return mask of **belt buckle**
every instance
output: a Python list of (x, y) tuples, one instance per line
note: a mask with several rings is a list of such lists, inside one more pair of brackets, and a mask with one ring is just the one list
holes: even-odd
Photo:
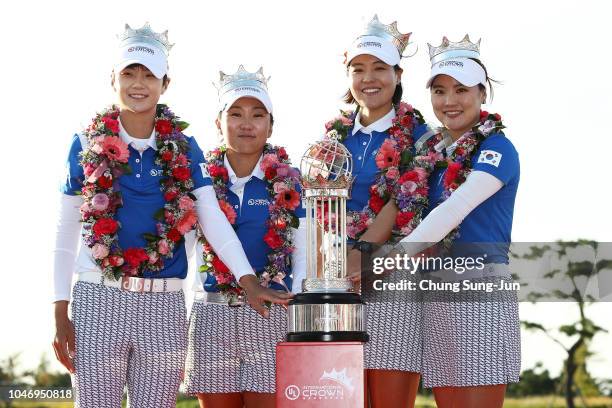
[(148, 292), (152, 292), (153, 288), (153, 280), (144, 278), (134, 277), (129, 277), (123, 276), (121, 284), (121, 289), (125, 291), (141, 293)]

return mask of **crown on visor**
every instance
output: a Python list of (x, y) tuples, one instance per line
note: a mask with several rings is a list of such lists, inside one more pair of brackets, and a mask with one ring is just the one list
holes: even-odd
[(243, 65), (240, 65), (237, 71), (231, 75), (226, 74), (221, 71), (219, 72), (220, 76), (218, 83), (214, 84), (220, 96), (229, 90), (241, 86), (253, 86), (261, 88), (267, 91), (267, 83), (270, 77), (266, 78), (263, 72), (263, 67), (260, 67), (255, 73), (248, 72)]
[(408, 44), (411, 33), (403, 34), (398, 31), (397, 26), (397, 22), (395, 21), (388, 25), (384, 24), (380, 22), (377, 15), (376, 14), (366, 26), (365, 33), (361, 36), (376, 36), (390, 40), (396, 47), (401, 57)]
[(458, 42), (450, 42), (446, 36), (443, 37), (441, 45), (437, 47), (435, 47), (428, 43), (430, 58), (432, 65), (440, 61), (452, 58), (480, 58), (480, 53), (479, 49), (481, 40), (480, 39), (475, 43), (471, 42), (467, 33), (462, 40)]
[(167, 30), (161, 33), (154, 32), (148, 22), (146, 22), (140, 29), (132, 29), (127, 23), (125, 26), (125, 31), (121, 34), (117, 36), (120, 42), (133, 43), (148, 43), (162, 50), (167, 55), (174, 44), (170, 44), (168, 40), (168, 32)]

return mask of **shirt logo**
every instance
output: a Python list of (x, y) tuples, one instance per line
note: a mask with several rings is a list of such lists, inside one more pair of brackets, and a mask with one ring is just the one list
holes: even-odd
[(482, 150), (478, 159), (477, 163), (483, 163), (492, 165), (496, 167), (498, 167), (500, 163), (502, 158), (502, 154), (492, 150)]
[(150, 175), (154, 177), (161, 176), (163, 175), (163, 171), (160, 169), (151, 169), (150, 171)]
[(249, 199), (247, 203), (248, 203), (249, 206), (258, 206), (269, 205), (269, 201), (265, 199)]

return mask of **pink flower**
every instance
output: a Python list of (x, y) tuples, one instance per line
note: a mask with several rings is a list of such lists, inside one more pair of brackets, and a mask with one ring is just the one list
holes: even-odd
[(411, 181), (405, 181), (401, 186), (401, 190), (404, 194), (408, 194), (413, 192), (417, 189), (418, 185), (415, 182)]
[(190, 210), (185, 213), (185, 215), (177, 222), (176, 229), (183, 235), (190, 231), (193, 228), (197, 221), (197, 216), (194, 210)]
[(89, 163), (86, 163), (84, 167), (84, 172), (85, 176), (90, 176), (93, 172), (95, 170), (95, 166)]
[(391, 180), (396, 180), (399, 176), (399, 172), (397, 167), (392, 167), (387, 170), (386, 177)]
[(106, 137), (102, 143), (103, 153), (111, 160), (118, 161), (123, 163), (127, 163), (129, 156), (129, 152), (127, 144), (120, 139), (119, 137), (115, 136)]
[(106, 194), (102, 193), (97, 193), (92, 199), (91, 204), (93, 209), (99, 211), (103, 211), (107, 209), (109, 204), (109, 198)]
[(221, 200), (219, 200), (219, 204), (220, 208), (223, 212), (230, 223), (230, 224), (234, 224), (236, 220), (237, 215), (233, 208), (228, 202)]
[(393, 144), (387, 140), (383, 144), (380, 148), (375, 158), (377, 167), (383, 169), (390, 167), (396, 166), (399, 164), (400, 154), (395, 148)]
[(341, 116), (340, 119), (341, 123), (345, 126), (352, 126), (354, 121), (349, 118), (344, 116)]
[(178, 203), (181, 210), (185, 210), (186, 211), (191, 210), (194, 206), (194, 202), (189, 196), (185, 195), (180, 198)]
[(428, 176), (427, 171), (424, 169), (420, 167), (416, 167), (412, 170), (417, 173), (419, 181), (423, 181), (427, 180)]
[(152, 252), (148, 254), (148, 261), (150, 264), (154, 264), (158, 261), (159, 257), (158, 253), (156, 252)]
[(159, 253), (163, 255), (167, 255), (168, 254), (170, 249), (167, 241), (162, 239), (162, 240), (159, 241), (158, 244), (157, 248)]
[(288, 165), (284, 164), (279, 164), (279, 165), (276, 170), (277, 170), (277, 176), (284, 177), (288, 176), (289, 174), (290, 167)]
[(275, 154), (267, 154), (263, 156), (262, 161), (260, 165), (261, 169), (265, 172), (267, 169), (275, 166), (279, 164), (278, 160)]
[(109, 249), (105, 245), (98, 243), (97, 243), (93, 245), (92, 250), (92, 256), (96, 259), (103, 259), (107, 257), (109, 253)]
[(274, 191), (276, 194), (289, 190), (289, 188), (287, 184), (282, 182), (275, 182), (273, 186)]

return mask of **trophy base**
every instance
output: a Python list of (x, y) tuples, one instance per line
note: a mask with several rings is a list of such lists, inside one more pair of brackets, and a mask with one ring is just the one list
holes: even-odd
[(369, 339), (369, 335), (365, 332), (303, 332), (299, 333), (288, 333), (286, 337), (286, 342), (351, 342), (353, 341), (366, 343)]
[(299, 293), (289, 302), (288, 311), (288, 329), (287, 342), (318, 342), (351, 341), (368, 342), (368, 336), (366, 332), (364, 314), (364, 303), (358, 293), (335, 293)]

